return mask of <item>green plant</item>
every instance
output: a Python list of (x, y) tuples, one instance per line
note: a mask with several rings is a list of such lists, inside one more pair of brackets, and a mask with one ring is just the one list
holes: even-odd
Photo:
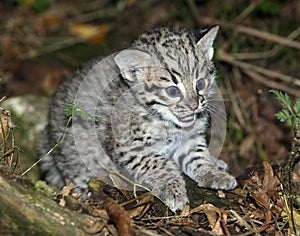
[(293, 137), (295, 137), (296, 133), (295, 135), (296, 130), (299, 130), (300, 126), (300, 99), (298, 99), (293, 103), (288, 94), (275, 90), (271, 90), (269, 91), (275, 94), (277, 99), (280, 103), (282, 107), (282, 110), (276, 113), (275, 115), (281, 122), (285, 123), (292, 128), (293, 132)]
[(288, 94), (275, 90), (270, 91), (275, 94), (277, 99), (281, 103), (282, 110), (276, 113), (275, 115), (281, 122), (285, 123), (292, 128), (293, 136), (293, 141), (291, 147), (291, 152), (288, 161), (282, 169), (281, 176), (281, 182), (283, 190), (283, 194), (282, 196), (285, 209), (282, 215), (286, 216), (286, 220), (289, 224), (290, 228), (295, 234), (295, 235), (299, 235), (300, 228), (299, 223), (300, 215), (298, 211), (294, 210), (294, 206), (299, 206), (299, 201), (300, 195), (294, 192), (292, 187), (293, 185), (291, 176), (295, 165), (300, 159), (300, 99), (296, 99), (293, 103)]
[(79, 115), (84, 119), (92, 119), (96, 121), (99, 121), (100, 119), (100, 117), (95, 115), (91, 115), (91, 114), (83, 110), (82, 106), (79, 102), (75, 101), (71, 101), (67, 103), (66, 103), (64, 107), (64, 112), (67, 117), (69, 117), (75, 114), (78, 115)]

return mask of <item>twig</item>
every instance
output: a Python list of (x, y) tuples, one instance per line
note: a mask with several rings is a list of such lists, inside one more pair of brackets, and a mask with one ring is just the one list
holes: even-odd
[(258, 5), (260, 4), (261, 0), (258, 0), (253, 2), (243, 11), (242, 12), (242, 13), (235, 18), (233, 22), (236, 24), (238, 24), (245, 20), (251, 12), (255, 10)]
[[(285, 82), (287, 82), (293, 84), (297, 86), (300, 86), (300, 80), (280, 73), (278, 72), (273, 71), (257, 66), (244, 62), (236, 60), (230, 55), (221, 49), (219, 49), (218, 52), (218, 59), (226, 62), (241, 68), (245, 70), (256, 72), (260, 73), (266, 76), (279, 79)], [(297, 93), (292, 88), (293, 92), (293, 95), (298, 96), (299, 96), (299, 89)]]
[[(4, 96), (0, 99), (0, 103), (7, 97), (5, 96)], [(3, 108), (3, 110), (4, 110), (4, 109)]]
[(257, 81), (265, 85), (266, 86), (274, 89), (283, 91), (288, 93), (296, 97), (299, 97), (300, 95), (300, 91), (296, 89), (293, 89), (289, 87), (278, 83), (274, 81), (269, 80), (262, 76), (260, 74), (253, 71), (248, 70), (244, 70), (245, 73), (252, 78)]
[(231, 23), (225, 22), (208, 17), (202, 17), (197, 19), (204, 24), (217, 24), (227, 28), (229, 28), (236, 32), (238, 32), (246, 34), (266, 40), (274, 42), (288, 46), (293, 48), (300, 49), (300, 43), (284, 37), (273, 34), (255, 29), (246, 26), (233, 24)]
[(238, 32), (250, 35), (256, 37), (264, 39), (270, 41), (285, 45), (289, 47), (295, 48), (300, 50), (300, 43), (297, 42), (284, 37), (283, 37), (273, 34), (248, 27), (241, 25), (235, 25), (233, 29), (234, 30)]
[[(231, 55), (233, 58), (241, 60), (246, 59), (258, 59), (269, 58), (275, 56), (284, 46), (280, 44), (277, 44), (275, 47), (270, 50), (265, 52), (251, 53), (241, 53), (231, 54)], [(286, 37), (292, 40), (296, 38), (300, 35), (300, 27), (299, 27), (289, 35)]]
[(133, 230), (133, 222), (131, 218), (130, 217), (129, 213), (114, 200), (110, 198), (107, 198), (105, 204), (105, 209), (108, 215), (112, 221), (116, 224), (118, 231), (119, 235), (123, 236), (132, 235), (136, 235)]
[(240, 224), (250, 231), (252, 232), (250, 233), (256, 233), (254, 234), (258, 235), (258, 231), (255, 229), (242, 218), (237, 212), (233, 210), (229, 210), (229, 211), (237, 220)]

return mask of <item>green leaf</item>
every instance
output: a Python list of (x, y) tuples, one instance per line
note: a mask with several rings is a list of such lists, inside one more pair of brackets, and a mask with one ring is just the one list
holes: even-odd
[(292, 106), (292, 102), (288, 94), (280, 91), (275, 90), (271, 90), (269, 91), (275, 94), (277, 99), (282, 107), (282, 110), (275, 114), (276, 117), (282, 122), (286, 122), (288, 126), (294, 127), (300, 125), (300, 99), (297, 99), (294, 105), (295, 106)]
[(297, 99), (294, 105), (294, 109), (296, 116), (298, 116), (300, 119), (300, 99)]
[(290, 120), (290, 115), (288, 111), (287, 110), (284, 110), (280, 111), (274, 115), (282, 122), (284, 122), (288, 120), (289, 118)]
[(68, 117), (73, 115), (73, 111), (75, 104), (74, 100), (73, 102), (72, 100), (70, 103), (69, 101), (66, 105), (65, 103), (64, 110), (64, 114)]
[(100, 119), (100, 117), (96, 115), (92, 115), (85, 111), (80, 107), (82, 107), (80, 103), (76, 101), (73, 101), (66, 103), (64, 107), (64, 112), (67, 117), (69, 117), (75, 114), (80, 115), (83, 119), (87, 119), (90, 118), (96, 121), (99, 121)]

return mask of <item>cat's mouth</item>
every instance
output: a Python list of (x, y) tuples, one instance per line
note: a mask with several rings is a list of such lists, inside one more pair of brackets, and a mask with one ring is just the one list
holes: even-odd
[(177, 118), (180, 122), (185, 123), (192, 123), (195, 119), (195, 115), (193, 114), (188, 114), (190, 115), (182, 116), (177, 116)]

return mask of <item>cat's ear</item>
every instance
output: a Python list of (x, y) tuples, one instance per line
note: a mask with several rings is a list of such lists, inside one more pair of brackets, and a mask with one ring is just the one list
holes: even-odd
[(197, 43), (198, 50), (199, 52), (202, 51), (202, 52), (207, 59), (210, 60), (213, 58), (214, 52), (213, 44), (220, 26), (216, 25), (209, 28), (203, 32), (202, 30), (201, 35), (202, 33), (201, 37)]
[(147, 53), (137, 49), (125, 49), (117, 54), (114, 58), (115, 63), (116, 63), (120, 70), (124, 79), (126, 79), (130, 81), (135, 81), (138, 77), (140, 73), (141, 69), (143, 69), (143, 67), (145, 67), (153, 65), (152, 59), (150, 54)]

